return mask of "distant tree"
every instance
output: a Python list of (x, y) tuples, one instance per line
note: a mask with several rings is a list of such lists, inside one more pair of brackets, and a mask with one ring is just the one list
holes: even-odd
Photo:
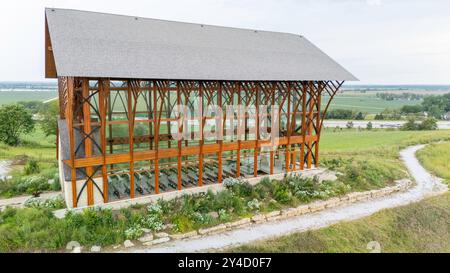
[(414, 118), (410, 117), (411, 118), (408, 118), (407, 122), (402, 125), (400, 129), (402, 130), (409, 131), (413, 130), (417, 130), (419, 129)]
[(51, 101), (53, 102), (48, 103), (43, 106), (42, 107), (40, 112), (39, 113), (41, 119), (40, 123), (41, 127), (44, 132), (46, 136), (52, 135), (56, 135), (57, 133), (57, 120), (59, 112), (59, 108), (58, 103), (57, 101)]
[(362, 112), (358, 112), (354, 118), (357, 120), (364, 120), (365, 117), (363, 113)]
[(26, 133), (33, 131), (34, 127), (34, 122), (31, 113), (25, 109), (23, 105), (17, 104), (11, 104), (9, 105), (5, 105), (0, 108), (0, 140), (10, 146), (15, 146), (19, 144), (20, 140), (20, 135)]
[(368, 130), (371, 130), (373, 127), (373, 125), (371, 121), (369, 121), (366, 126), (367, 131)]
[(418, 126), (419, 128), (419, 130), (436, 130), (437, 128), (437, 124), (436, 119), (432, 118), (428, 118), (422, 121), (420, 125)]
[(352, 121), (348, 121), (346, 125), (347, 129), (351, 129), (355, 126), (354, 125)]
[(420, 105), (405, 105), (401, 107), (400, 112), (406, 114), (413, 114), (418, 113), (423, 111), (422, 106)]
[(326, 119), (351, 119), (353, 115), (352, 111), (351, 110), (343, 109), (333, 109), (329, 111), (328, 111), (326, 115)]
[(376, 120), (384, 120), (384, 118), (383, 114), (379, 113), (381, 114), (376, 114), (374, 118)]
[(17, 103), (21, 105), (22, 105), (33, 114), (40, 112), (45, 105), (43, 102), (39, 101), (21, 101)]
[(441, 119), (445, 113), (449, 112), (450, 110), (450, 93), (447, 93), (447, 94), (435, 96), (425, 96), (421, 104), (423, 111), (427, 112), (429, 116), (433, 116), (437, 119)]

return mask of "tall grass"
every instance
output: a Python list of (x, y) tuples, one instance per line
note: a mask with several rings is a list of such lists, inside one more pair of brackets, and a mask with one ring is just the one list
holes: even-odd
[(448, 182), (450, 182), (450, 142), (446, 142), (442, 143), (437, 143), (431, 144), (423, 149), (418, 151), (417, 154), (418, 158), (425, 168), (429, 170), (439, 177), (444, 178)]

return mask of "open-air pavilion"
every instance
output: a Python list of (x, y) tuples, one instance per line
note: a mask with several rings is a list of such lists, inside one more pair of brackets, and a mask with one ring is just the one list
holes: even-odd
[[(319, 161), (319, 144), (323, 118), (331, 101), (344, 81), (357, 79), (301, 35), (204, 25), (63, 9), (46, 9), (45, 40), (45, 77), (58, 79), (60, 113), (59, 120), (59, 154), (60, 174), (68, 207), (77, 207), (104, 203), (221, 182), (228, 177), (249, 177), (300, 170), (317, 166)], [(237, 127), (224, 110), (220, 116), (217, 111), (205, 111), (211, 105), (219, 106), (242, 105), (254, 110), (237, 111)], [(200, 109), (180, 124), (179, 104), (191, 109), (200, 104)], [(204, 134), (207, 132), (233, 132), (219, 139)], [(174, 133), (195, 136), (182, 139), (175, 138)], [(263, 138), (263, 134), (277, 135), (276, 140)], [(259, 130), (262, 123), (266, 125), (265, 133)], [(268, 109), (261, 110), (263, 105), (269, 105)]]

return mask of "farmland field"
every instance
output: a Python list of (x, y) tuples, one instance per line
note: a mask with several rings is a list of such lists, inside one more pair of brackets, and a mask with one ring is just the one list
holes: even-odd
[(343, 94), (339, 94), (335, 96), (331, 104), (329, 109), (344, 109), (371, 114), (376, 114), (381, 112), (387, 108), (393, 109), (400, 108), (404, 105), (413, 105), (420, 104), (421, 100), (401, 100), (403, 99), (388, 101), (375, 97), (375, 93), (371, 94), (358, 94), (350, 95), (345, 93)]
[(21, 101), (44, 101), (50, 99), (51, 99), (57, 96), (57, 92), (55, 91), (0, 91), (0, 105), (5, 104), (13, 103)]

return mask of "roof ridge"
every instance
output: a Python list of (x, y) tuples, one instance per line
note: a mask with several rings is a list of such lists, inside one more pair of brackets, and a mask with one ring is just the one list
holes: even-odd
[(225, 26), (210, 24), (200, 23), (188, 22), (173, 20), (157, 18), (144, 17), (140, 16), (127, 15), (115, 13), (111, 13), (94, 11), (81, 10), (77, 9), (55, 8), (50, 8), (46, 7), (45, 10), (48, 11), (48, 10), (53, 11), (59, 10), (79, 12), (88, 13), (94, 13), (104, 15), (125, 17), (142, 19), (147, 20), (151, 20), (171, 23), (186, 24), (195, 25), (203, 27), (208, 26), (206, 27), (211, 27), (227, 29), (231, 29), (243, 31), (255, 32), (259, 33), (260, 32), (272, 33), (290, 35), (297, 36), (304, 39), (304, 35), (294, 33), (278, 31), (267, 30), (247, 28)]

